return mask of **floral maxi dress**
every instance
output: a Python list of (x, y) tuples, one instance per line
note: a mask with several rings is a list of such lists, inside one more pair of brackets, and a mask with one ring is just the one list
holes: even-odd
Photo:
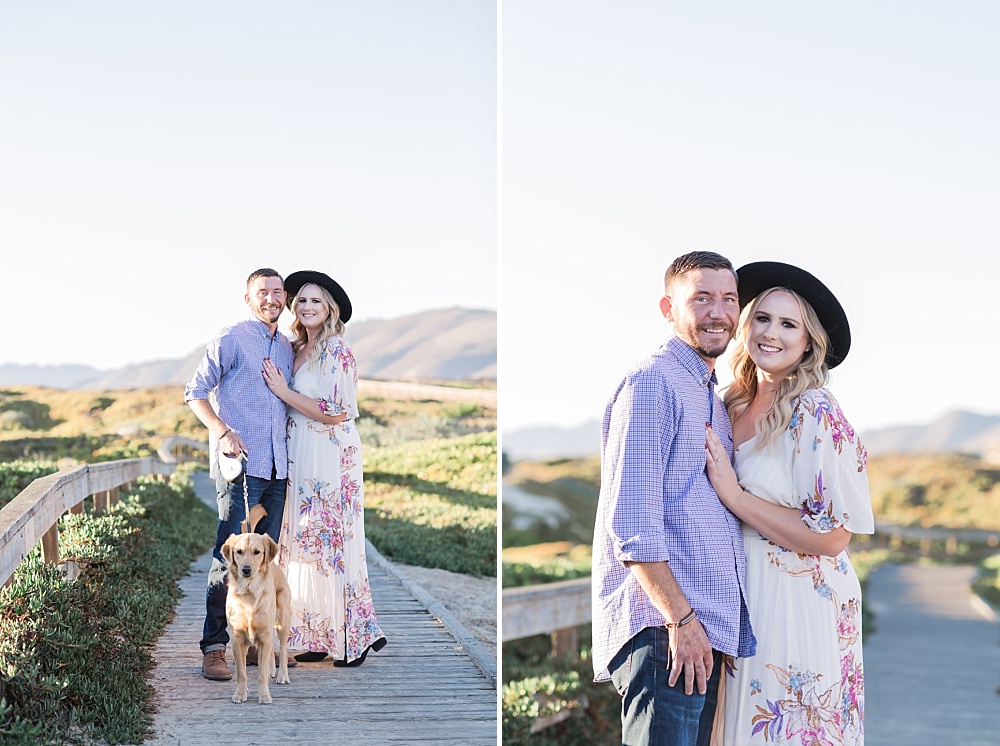
[(334, 659), (356, 660), (368, 646), (384, 636), (375, 616), (368, 575), (365, 548), (361, 443), (355, 423), (358, 412), (356, 393), (357, 371), (352, 351), (344, 338), (337, 336), (325, 340), (318, 359), (304, 363), (289, 384), (300, 394), (326, 403), (326, 412), (332, 416), (347, 413), (346, 421), (330, 427), (289, 408), (287, 427), (289, 467), (287, 492), (279, 546), (279, 564), (285, 569), (291, 590), (292, 610), (289, 649), (328, 653)]
[[(781, 548), (744, 524), (749, 612), (758, 641), (757, 656), (727, 662), (724, 741), (727, 745), (780, 744), (835, 746), (863, 744), (864, 684), (862, 657), (860, 584), (846, 550), (835, 557), (801, 554)], [(794, 404), (791, 425), (771, 449), (755, 449), (753, 440), (741, 445), (735, 456), (735, 466), (742, 488), (773, 503), (798, 509), (807, 527), (822, 534), (841, 526), (854, 533), (873, 533), (874, 525), (866, 472), (867, 453), (829, 391), (815, 388), (804, 393)]]

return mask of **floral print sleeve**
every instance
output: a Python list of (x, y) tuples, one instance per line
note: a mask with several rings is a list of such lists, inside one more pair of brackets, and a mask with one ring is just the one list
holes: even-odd
[(789, 429), (795, 443), (792, 471), (794, 490), (799, 497), (802, 520), (813, 531), (823, 534), (841, 526), (854, 533), (868, 534), (875, 530), (867, 477), (867, 452), (832, 395), (826, 388), (806, 391), (796, 403)]
[(359, 415), (356, 392), (358, 376), (356, 363), (350, 347), (344, 337), (336, 336), (326, 340), (319, 358), (320, 372), (324, 390), (320, 405), (326, 413), (334, 416), (347, 413), (347, 419), (356, 419)]

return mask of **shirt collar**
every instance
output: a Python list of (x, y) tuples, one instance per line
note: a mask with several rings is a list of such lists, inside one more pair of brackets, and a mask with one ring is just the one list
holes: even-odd
[(277, 327), (272, 334), (267, 325), (255, 316), (252, 316), (247, 320), (253, 329), (266, 338), (273, 339), (278, 332)]
[(719, 383), (714, 369), (710, 371), (708, 365), (700, 355), (687, 343), (675, 336), (668, 340), (665, 347), (700, 384), (706, 386), (710, 384), (714, 386)]

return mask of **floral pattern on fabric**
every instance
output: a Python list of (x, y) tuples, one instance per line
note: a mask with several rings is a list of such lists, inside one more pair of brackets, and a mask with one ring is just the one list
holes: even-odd
[[(781, 547), (744, 525), (744, 542), (747, 555), (748, 605), (754, 630), (760, 630), (756, 657), (727, 661), (724, 743), (739, 746), (763, 744), (838, 746), (861, 746), (864, 742), (864, 683), (862, 653), (860, 585), (846, 550), (835, 557), (797, 553)], [(736, 470), (743, 488), (769, 502), (798, 510), (806, 526), (820, 534), (842, 526), (853, 533), (871, 533), (874, 527), (866, 474), (866, 452), (830, 392), (820, 389), (806, 392), (795, 405), (787, 437), (770, 450), (750, 448), (737, 451)]]
[(384, 636), (377, 622), (368, 577), (365, 552), (363, 476), (360, 438), (353, 420), (358, 414), (356, 394), (357, 376), (356, 362), (346, 341), (340, 336), (326, 340), (316, 361), (303, 364), (290, 383), (293, 389), (310, 398), (325, 402), (327, 415), (348, 414), (348, 419), (337, 425), (323, 424), (289, 408), (288, 426), (289, 482), (279, 545), (279, 563), (286, 571), (292, 593), (292, 622), (289, 637), (289, 649), (326, 652), (335, 659), (355, 660), (373, 642)]

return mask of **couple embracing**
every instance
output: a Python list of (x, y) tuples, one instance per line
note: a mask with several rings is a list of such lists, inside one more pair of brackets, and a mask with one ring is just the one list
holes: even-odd
[[(288, 648), (299, 653), (287, 663), (320, 661), (329, 656), (336, 666), (360, 666), (370, 649), (378, 650), (386, 644), (374, 612), (365, 557), (361, 445), (354, 420), (359, 416), (356, 392), (357, 370), (353, 354), (342, 333), (353, 311), (347, 294), (335, 280), (320, 271), (298, 271), (285, 278), (271, 268), (254, 271), (247, 279), (245, 301), (252, 316), (223, 330), (207, 346), (206, 353), (185, 392), (185, 400), (210, 432), (211, 473), (216, 482), (219, 520), (206, 597), (206, 617), (200, 646), (203, 656), (202, 675), (211, 680), (230, 680), (233, 674), (227, 662), (226, 566), (220, 549), (231, 534), (240, 533), (247, 509), (259, 504), (267, 513), (256, 525), (256, 532), (269, 535), (279, 546), (278, 561), (291, 587), (292, 617)], [(219, 470), (219, 453), (246, 458), (243, 475), (227, 483)], [(277, 329), (285, 304), (294, 315), (291, 341)], [(248, 658), (253, 664), (256, 652), (252, 649)]]
[[(846, 549), (853, 533), (872, 533), (874, 526), (866, 474), (866, 452), (826, 385), (830, 369), (843, 361), (850, 347), (849, 323), (839, 302), (824, 284), (803, 269), (777, 262), (756, 262), (738, 269), (718, 253), (696, 252), (677, 258), (667, 271), (660, 308), (675, 336), (625, 375), (606, 408), (602, 432), (602, 482), (594, 540), (594, 666), (597, 681), (612, 681), (622, 697), (622, 743), (679, 746), (778, 744), (862, 745), (863, 741), (864, 689), (861, 643), (861, 591)], [(733, 381), (722, 400), (716, 393), (715, 362), (734, 338)]]

